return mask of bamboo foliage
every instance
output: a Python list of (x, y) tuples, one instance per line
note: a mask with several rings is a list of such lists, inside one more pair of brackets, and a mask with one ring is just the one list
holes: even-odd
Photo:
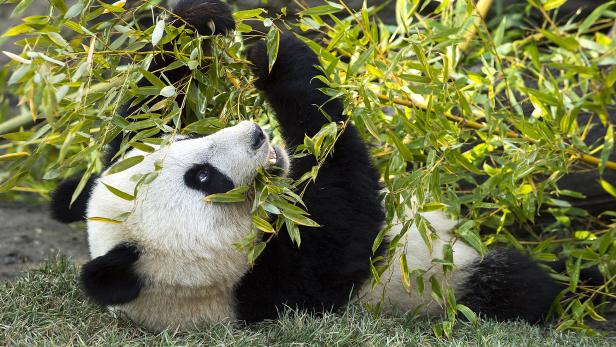
[[(600, 220), (565, 199), (580, 197), (580, 193), (558, 188), (560, 177), (582, 170), (595, 170), (606, 193), (616, 197), (616, 182), (611, 181), (613, 141), (614, 84), (616, 80), (616, 41), (602, 32), (614, 24), (613, 2), (599, 7), (588, 17), (555, 24), (549, 16), (562, 2), (532, 0), (526, 9), (539, 8), (546, 16), (546, 27), (530, 27), (519, 14), (488, 19), (485, 11), (491, 1), (442, 1), (432, 16), (420, 16), (421, 1), (396, 0), (396, 25), (384, 25), (375, 16), (375, 7), (352, 11), (340, 0), (303, 10), (294, 28), (320, 57), (328, 96), (345, 99), (346, 124), (328, 124), (316, 137), (306, 139), (295, 155), (314, 155), (320, 164), (296, 183), (262, 175), (254, 187), (258, 195), (253, 207), (253, 233), (239, 245), (253, 261), (267, 244), (258, 238), (263, 232), (274, 237), (284, 224), (297, 244), (302, 247), (297, 225), (318, 226), (301, 207), (301, 189), (316, 177), (321, 164), (334, 152), (337, 137), (351, 121), (366, 141), (382, 176), (387, 225), (375, 242), (375, 250), (396, 219), (408, 230), (414, 224), (428, 248), (437, 235), (419, 212), (442, 211), (461, 221), (455, 234), (482, 254), (490, 245), (505, 244), (531, 253), (537, 259), (551, 261), (568, 256), (567, 273), (555, 275), (576, 295), (565, 297), (554, 309), (561, 329), (579, 329), (591, 333), (584, 319), (601, 319), (593, 299), (602, 293), (613, 297), (616, 245), (614, 241), (616, 211), (605, 211)], [(5, 199), (39, 196), (46, 198), (58, 180), (85, 171), (85, 177), (101, 171), (105, 146), (118, 134), (124, 138), (118, 159), (127, 150), (165, 144), (161, 134), (193, 133), (206, 135), (243, 119), (255, 120), (281, 141), (274, 115), (254, 88), (245, 57), (242, 37), (263, 36), (271, 53), (276, 52), (279, 29), (289, 25), (266, 17), (262, 9), (235, 12), (239, 30), (232, 38), (197, 37), (189, 28), (164, 25), (165, 11), (156, 0), (138, 1), (129, 9), (122, 1), (111, 5), (89, 0), (81, 0), (69, 7), (63, 0), (53, 0), (46, 14), (22, 18), (22, 23), (9, 29), (3, 36), (14, 38), (22, 53), (7, 55), (12, 60), (0, 72), (6, 92), (19, 102), (13, 113), (0, 118), (0, 192)], [(456, 303), (452, 290), (402, 258), (385, 260), (374, 258), (372, 271), (376, 282), (387, 266), (399, 266), (409, 290), (427, 291), (446, 308), (447, 319), (432, 326), (436, 334), (450, 336), (457, 316), (462, 315), (474, 322), (475, 313)], [(171, 39), (177, 42), (171, 55), (191, 69), (191, 76), (173, 85), (144, 73), (153, 56)], [(607, 282), (597, 289), (577, 285), (579, 270), (588, 266), (598, 266)], [(116, 112), (127, 101), (137, 102), (162, 95), (165, 99), (122, 119)], [(454, 265), (451, 249), (444, 247), (433, 260), (433, 265), (449, 272)], [(204, 203), (232, 203), (243, 200), (243, 190)], [(538, 214), (553, 216), (552, 222), (538, 228), (532, 227)], [(586, 141), (590, 128), (599, 128), (603, 138), (592, 142)], [(251, 21), (261, 21), (267, 32), (254, 33)], [(16, 1), (15, 15), (19, 15), (30, 1)], [(138, 87), (136, 81), (147, 77), (153, 86)], [(319, 41), (309, 39), (308, 31), (320, 33)], [(387, 252), (392, 255), (397, 243), (392, 242)], [(202, 50), (206, 39), (212, 50)], [(180, 104), (177, 94), (187, 95)]]

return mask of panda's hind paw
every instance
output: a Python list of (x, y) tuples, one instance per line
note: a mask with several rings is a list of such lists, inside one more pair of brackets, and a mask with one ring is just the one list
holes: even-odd
[(180, 0), (173, 10), (173, 13), (178, 17), (174, 22), (175, 25), (180, 26), (185, 22), (196, 29), (202, 35), (226, 35), (235, 29), (235, 23), (230, 9), (228, 5), (218, 0)]

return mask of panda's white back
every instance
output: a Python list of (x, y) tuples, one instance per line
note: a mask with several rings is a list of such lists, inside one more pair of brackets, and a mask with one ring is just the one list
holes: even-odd
[[(436, 232), (437, 238), (432, 240), (432, 253), (428, 248), (414, 223), (399, 241), (398, 246), (391, 265), (380, 277), (379, 281), (374, 289), (370, 280), (363, 286), (358, 295), (357, 300), (362, 303), (366, 303), (373, 307), (378, 304), (385, 311), (412, 312), (419, 308), (421, 313), (428, 315), (439, 315), (442, 311), (442, 306), (432, 297), (429, 279), (434, 276), (444, 288), (452, 288), (458, 295), (462, 294), (463, 284), (469, 276), (472, 264), (479, 259), (478, 253), (466, 244), (452, 235), (451, 231), (456, 226), (457, 222), (449, 218), (443, 212), (429, 212), (421, 214)], [(422, 294), (419, 293), (414, 281), (411, 281), (411, 288), (406, 288), (404, 284), (403, 271), (399, 265), (402, 255), (406, 258), (407, 267), (409, 272), (413, 270), (426, 270), (423, 279), (426, 287)], [(441, 264), (432, 263), (432, 259), (444, 259), (442, 252), (443, 246), (448, 244), (453, 248), (454, 269), (445, 276)], [(390, 240), (397, 236), (402, 230), (402, 223), (394, 223), (387, 236)], [(408, 217), (413, 217), (411, 213)]]

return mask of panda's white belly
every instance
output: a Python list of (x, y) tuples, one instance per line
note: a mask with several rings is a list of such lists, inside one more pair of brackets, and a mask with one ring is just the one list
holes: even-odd
[[(455, 238), (450, 232), (457, 223), (439, 212), (430, 212), (421, 214), (431, 223), (437, 233), (439, 239), (433, 240), (432, 254), (421, 237), (417, 228), (413, 225), (399, 242), (395, 257), (391, 265), (382, 275), (378, 284), (373, 289), (370, 280), (360, 290), (356, 300), (363, 304), (375, 305), (381, 302), (381, 310), (388, 311), (393, 309), (407, 312), (419, 308), (419, 312), (428, 315), (438, 314), (442, 312), (441, 306), (432, 296), (431, 292), (430, 277), (435, 276), (444, 288), (452, 288), (459, 297), (461, 293), (461, 286), (470, 274), (471, 264), (479, 258), (478, 253), (461, 240)], [(427, 270), (423, 276), (424, 288), (423, 294), (419, 294), (413, 278), (409, 289), (404, 286), (399, 258), (403, 255), (405, 256), (409, 272), (418, 269)], [(444, 276), (441, 264), (433, 264), (431, 259), (443, 259), (442, 247), (449, 242), (453, 249), (454, 269)], [(402, 225), (393, 227), (389, 233), (389, 240), (401, 232)]]
[(154, 331), (160, 331), (166, 329), (193, 329), (201, 327), (208, 323), (236, 319), (233, 307), (233, 288), (209, 287), (198, 287), (172, 286), (164, 287), (158, 286), (157, 288), (145, 288), (136, 299), (126, 304), (112, 307), (111, 311), (120, 311), (127, 315), (130, 319), (145, 328)]

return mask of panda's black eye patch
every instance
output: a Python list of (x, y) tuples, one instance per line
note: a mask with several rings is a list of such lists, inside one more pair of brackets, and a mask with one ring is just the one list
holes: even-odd
[(185, 183), (189, 188), (197, 190), (207, 195), (227, 192), (234, 188), (234, 185), (230, 178), (221, 172), (215, 167), (209, 164), (196, 164), (185, 172), (184, 179)]

